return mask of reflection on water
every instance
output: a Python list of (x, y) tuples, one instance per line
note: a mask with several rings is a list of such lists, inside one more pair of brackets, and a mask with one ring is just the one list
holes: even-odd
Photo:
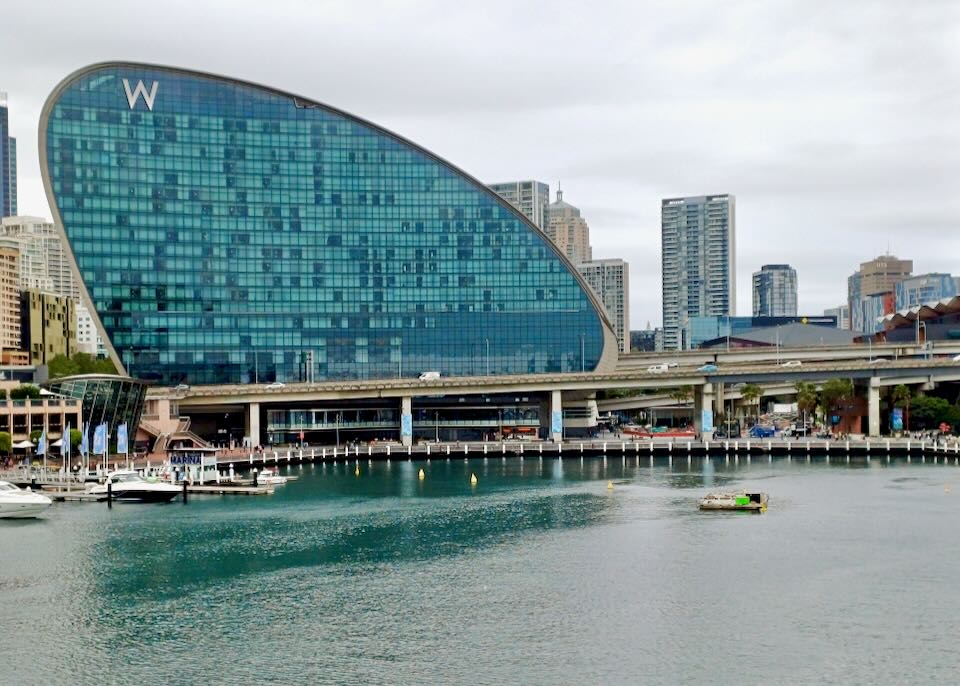
[[(672, 465), (635, 458), (448, 460), (303, 466), (289, 470), (300, 477), (268, 497), (193, 497), (187, 505), (57, 504), (43, 521), (0, 523), (0, 618), (11, 655), (41, 651), (43, 659), (18, 661), (16, 683), (128, 683), (148, 679), (165, 683), (247, 683), (265, 680), (310, 683), (695, 683), (734, 673), (745, 683), (899, 683), (919, 677), (948, 682), (955, 661), (940, 639), (956, 627), (955, 569), (960, 557), (951, 542), (960, 494), (950, 495), (958, 467), (872, 460), (871, 465), (807, 459), (700, 460), (677, 456)], [(702, 492), (727, 488), (757, 488), (771, 493), (771, 510), (761, 517), (706, 516), (695, 508)]]

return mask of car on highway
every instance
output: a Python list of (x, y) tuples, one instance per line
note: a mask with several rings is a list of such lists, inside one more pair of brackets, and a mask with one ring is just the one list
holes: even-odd
[(286, 385), (282, 382), (278, 381), (274, 381), (266, 386), (267, 389), (277, 389), (284, 388), (285, 386)]
[(716, 364), (708, 363), (703, 365), (697, 369), (698, 372), (707, 373), (712, 373), (717, 372), (719, 368)]
[(190, 389), (189, 385), (184, 383), (180, 383), (174, 387), (175, 392), (176, 391), (185, 391)]
[(653, 374), (666, 373), (669, 369), (669, 365), (665, 363), (654, 365), (647, 368), (647, 373), (655, 373)]
[(886, 358), (874, 358), (867, 361), (868, 364), (877, 364), (889, 362)]
[(953, 363), (954, 362), (960, 362), (960, 354), (956, 355), (952, 358)]
[(799, 360), (792, 360), (784, 362), (779, 366), (786, 367), (800, 367), (803, 363)]

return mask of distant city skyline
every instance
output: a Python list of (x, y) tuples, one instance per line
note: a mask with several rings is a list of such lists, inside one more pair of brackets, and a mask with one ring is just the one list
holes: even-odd
[[(540, 7), (492, 2), (474, 7), (427, 2), (379, 6), (375, 23), (363, 7), (346, 5), (332, 11), (324, 6), (277, 0), (267, 6), (238, 0), (227, 14), (203, 3), (164, 3), (128, 12), (126, 6), (92, 0), (66, 21), (48, 21), (61, 7), (43, 0), (6, 6), (0, 33), (6, 53), (0, 89), (9, 93), (10, 133), (18, 142), (19, 214), (52, 218), (39, 176), (36, 127), (45, 97), (65, 75), (87, 64), (117, 57), (193, 67), (276, 86), (361, 114), (449, 159), (480, 180), (535, 178), (557, 183), (590, 221), (595, 254), (625, 258), (631, 265), (631, 315), (636, 320), (660, 324), (659, 199), (724, 190), (738, 196), (738, 264), (790, 263), (799, 272), (799, 311), (816, 313), (844, 301), (846, 278), (864, 260), (887, 250), (906, 255), (914, 243), (938, 246), (922, 259), (924, 272), (960, 272), (960, 198), (953, 190), (960, 173), (960, 143), (954, 114), (960, 109), (960, 92), (950, 87), (960, 70), (955, 41), (960, 9), (944, 2), (909, 7), (890, 2), (843, 5), (789, 1), (767, 6), (740, 4), (592, 4), (544, 14)], [(738, 312), (749, 312), (751, 271), (737, 272)], [(537, 66), (538, 78), (505, 79), (497, 64)], [(482, 45), (457, 38), (463, 25), (491, 36)], [(43, 51), (36, 51), (37, 37), (26, 26), (43, 26)], [(336, 63), (350, 68), (317, 69), (315, 65)], [(139, 38), (148, 25), (152, 40)]]

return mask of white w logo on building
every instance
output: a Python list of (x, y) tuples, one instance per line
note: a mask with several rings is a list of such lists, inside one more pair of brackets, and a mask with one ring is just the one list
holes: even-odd
[(151, 90), (148, 92), (142, 80), (138, 81), (133, 91), (131, 91), (128, 79), (122, 79), (122, 81), (130, 109), (133, 109), (138, 99), (142, 96), (149, 110), (152, 111), (158, 87), (158, 82), (152, 82)]

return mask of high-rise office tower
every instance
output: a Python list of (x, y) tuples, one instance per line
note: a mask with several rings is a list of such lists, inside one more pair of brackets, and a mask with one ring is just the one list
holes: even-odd
[(548, 221), (546, 234), (575, 265), (580, 263), (589, 262), (592, 258), (592, 249), (590, 245), (589, 226), (582, 216), (579, 209), (563, 201), (562, 191), (558, 190), (556, 202), (550, 204), (548, 210)]
[(735, 269), (735, 199), (732, 194), (663, 199), (661, 208), (663, 315), (663, 350), (682, 350), (682, 333), (686, 321), (689, 317), (734, 315), (736, 298)]
[(16, 161), (16, 139), (9, 136), (9, 125), (6, 93), (0, 92), (0, 217), (16, 215), (17, 209), (17, 184)]
[(620, 351), (624, 353), (630, 352), (629, 307), (629, 265), (621, 259), (602, 259), (578, 264), (577, 268), (602, 302), (617, 336)]
[(548, 207), (550, 203), (549, 186), (543, 182), (532, 180), (524, 180), (490, 184), (490, 188), (517, 208), (541, 230), (546, 231), (548, 220)]
[[(913, 267), (912, 260), (901, 260), (891, 255), (884, 255), (867, 262), (861, 263), (859, 270), (848, 278), (848, 301), (851, 329), (855, 331), (867, 331), (867, 323), (863, 318), (863, 312), (872, 312), (876, 307), (864, 309), (861, 305), (861, 299), (893, 292), (898, 281), (910, 276)], [(872, 322), (868, 328), (873, 329)]]
[(796, 270), (787, 264), (773, 264), (762, 266), (760, 271), (753, 273), (753, 316), (796, 316), (798, 308), (797, 303), (797, 279)]

